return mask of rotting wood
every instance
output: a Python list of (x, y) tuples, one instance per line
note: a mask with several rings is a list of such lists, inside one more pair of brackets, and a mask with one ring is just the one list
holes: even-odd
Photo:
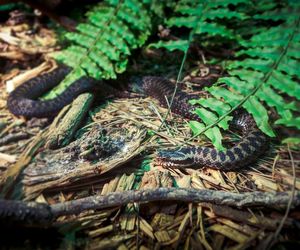
[[(106, 157), (96, 162), (93, 162), (89, 160), (84, 160), (72, 156), (69, 151), (65, 149), (61, 149), (50, 151), (48, 151), (48, 154), (39, 155), (35, 158), (35, 162), (31, 163), (26, 169), (24, 173), (25, 177), (22, 182), (25, 186), (24, 191), (27, 200), (32, 199), (42, 191), (48, 189), (57, 189), (63, 186), (68, 186), (76, 184), (85, 185), (83, 180), (93, 177), (99, 176), (127, 162), (136, 156), (141, 152), (145, 150), (146, 144), (144, 141), (146, 134), (146, 130), (138, 130), (137, 127), (134, 134), (133, 132), (125, 134), (127, 137), (123, 137), (126, 141), (119, 150), (109, 157)], [(78, 145), (78, 139), (70, 144), (68, 147), (72, 147)], [(96, 126), (93, 131), (89, 130), (90, 134), (91, 133), (100, 126)], [(92, 138), (92, 140), (97, 140), (97, 138)], [(126, 144), (126, 148), (122, 147)]]
[(17, 179), (22, 170), (29, 164), (33, 157), (33, 156), (36, 152), (44, 143), (45, 133), (47, 132), (43, 131), (45, 132), (40, 132), (29, 145), (25, 151), (21, 154), (17, 162), (13, 165), (4, 173), (0, 179), (0, 197), (2, 198), (7, 197), (10, 192), (12, 192), (12, 190)]
[[(79, 110), (79, 113), (77, 108), (83, 109), (83, 107), (79, 105), (84, 101), (80, 98), (84, 98), (84, 95), (80, 95), (74, 102), (77, 100), (76, 105), (71, 104), (71, 110), (64, 116), (66, 107), (60, 112), (57, 118), (49, 128), (39, 133), (20, 156), (17, 162), (7, 170), (0, 180), (0, 197), (7, 197), (12, 190), (15, 182), (20, 173), (31, 161), (33, 157), (41, 146), (43, 146), (50, 133), (51, 136), (54, 126), (55, 128), (61, 117), (67, 117), (62, 122), (64, 126), (57, 126), (62, 130), (56, 130), (67, 135), (67, 136), (63, 138), (69, 138), (79, 126), (80, 122), (87, 111), (92, 100), (92, 96), (90, 97), (85, 97), (90, 103), (86, 102), (85, 111)], [(69, 124), (69, 126), (67, 126), (64, 124)], [(91, 94), (85, 94), (88, 96)], [(57, 136), (59, 133), (56, 133)], [(71, 121), (69, 123), (67, 121)]]
[(50, 135), (46, 143), (46, 148), (54, 149), (68, 145), (72, 139), (74, 134), (78, 128), (84, 118), (90, 107), (93, 100), (93, 95), (89, 93), (84, 94), (80, 95), (74, 100), (70, 106), (70, 108), (67, 113), (62, 119), (57, 127), (55, 127), (53, 131), (51, 131)]

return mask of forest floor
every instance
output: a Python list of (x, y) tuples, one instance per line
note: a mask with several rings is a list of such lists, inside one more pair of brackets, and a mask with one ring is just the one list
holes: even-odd
[[(3, 196), (7, 199), (20, 199), (45, 203), (50, 205), (95, 195), (105, 195), (117, 191), (152, 189), (163, 187), (171, 187), (218, 190), (239, 193), (256, 191), (271, 192), (287, 192), (300, 190), (300, 151), (296, 146), (281, 144), (273, 140), (270, 148), (259, 161), (238, 172), (225, 172), (208, 168), (169, 169), (154, 165), (152, 160), (156, 149), (168, 145), (176, 145), (184, 142), (192, 136), (191, 132), (185, 120), (176, 116), (169, 116), (161, 127), (166, 109), (162, 108), (152, 98), (121, 98), (105, 101), (96, 99), (72, 142), (63, 148), (49, 149), (49, 135), (54, 135), (60, 120), (15, 117), (7, 110), (6, 101), (10, 91), (25, 80), (51, 69), (55, 63), (46, 55), (59, 49), (55, 32), (36, 19), (29, 22), (27, 17), (20, 14), (0, 23), (0, 174), (3, 185), (9, 180), (8, 176), (15, 178), (8, 192)], [(276, 242), (276, 246), (285, 249), (299, 248), (300, 212), (290, 207), (283, 209), (279, 207), (269, 208), (264, 207), (240, 208), (234, 206), (218, 205), (204, 202), (198, 203), (159, 201), (148, 203), (133, 203), (118, 207), (94, 210), (88, 210), (76, 215), (58, 217), (50, 231), (57, 240), (49, 239), (47, 230), (25, 229), (24, 234), (16, 240), (8, 236), (10, 230), (1, 232), (1, 243), (13, 247), (87, 247), (91, 249), (108, 248), (129, 249), (139, 247), (143, 249), (175, 248), (194, 249), (243, 249), (247, 248), (264, 249)], [(163, 51), (145, 49), (130, 62), (129, 74), (162, 75), (171, 79), (176, 79), (182, 55), (177, 53), (169, 54)], [(215, 74), (211, 68), (196, 60), (190, 59), (185, 67), (183, 88), (189, 91), (193, 87), (197, 87), (197, 81)], [(108, 144), (118, 141), (117, 153), (95, 162), (86, 151), (91, 144), (95, 144), (105, 134)], [(196, 138), (191, 141), (192, 145), (209, 145), (204, 138)], [(288, 134), (293, 132), (278, 128), (278, 134)], [(230, 137), (225, 137), (225, 141), (230, 141)]]

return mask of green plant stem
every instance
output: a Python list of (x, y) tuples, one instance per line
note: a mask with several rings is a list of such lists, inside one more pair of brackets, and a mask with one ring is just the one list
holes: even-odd
[(203, 4), (199, 4), (197, 8), (197, 9), (201, 9), (200, 8), (199, 6), (203, 7), (202, 9), (204, 10), (200, 11), (199, 10), (199, 14), (195, 20), (193, 27), (189, 35), (188, 44), (187, 48), (185, 49), (184, 54), (179, 71), (177, 77), (173, 93), (171, 99), (170, 104), (168, 108), (167, 112), (158, 130), (162, 129), (161, 128), (165, 123), (166, 119), (170, 113), (178, 87), (178, 83), (181, 81), (183, 68), (186, 61), (187, 55), (190, 45), (192, 41), (197, 28), (198, 28), (202, 14), (206, 7), (207, 3)]

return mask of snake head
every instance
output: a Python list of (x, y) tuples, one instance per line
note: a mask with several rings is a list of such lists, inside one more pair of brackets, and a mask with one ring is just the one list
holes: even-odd
[(189, 167), (194, 165), (195, 164), (193, 158), (188, 149), (182, 148), (181, 148), (177, 150), (170, 149), (169, 151), (168, 149), (160, 151), (157, 154), (156, 161), (155, 159), (156, 164), (165, 167)]

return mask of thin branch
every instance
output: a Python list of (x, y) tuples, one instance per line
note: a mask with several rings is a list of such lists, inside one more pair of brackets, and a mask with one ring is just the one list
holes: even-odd
[[(162, 200), (169, 200), (189, 202), (199, 203), (200, 202), (208, 202), (216, 204), (233, 206), (236, 207), (250, 207), (254, 206), (273, 207), (286, 207), (289, 202), (290, 197), (290, 193), (284, 192), (271, 193), (269, 192), (248, 192), (240, 194), (222, 191), (208, 190), (201, 190), (186, 188), (160, 188), (156, 189), (142, 190), (135, 191), (133, 190), (121, 192), (116, 192), (103, 196), (97, 195), (57, 204), (52, 205), (51, 208), (52, 213), (56, 216), (79, 213), (85, 210), (94, 209), (101, 209), (109, 207), (119, 206), (134, 202), (146, 202)], [(300, 192), (296, 192), (292, 201), (292, 206), (300, 205)]]
[(295, 191), (296, 183), (296, 172), (295, 168), (294, 159), (288, 143), (288, 145), (287, 146), (289, 155), (291, 162), (292, 166), (293, 178), (292, 189), (285, 213), (277, 229), (272, 238), (274, 239), (268, 247), (269, 250), (272, 247), (273, 243), (276, 243), (276, 241), (280, 232), (282, 229), (286, 220), (287, 220), (289, 212), (290, 212), (294, 197), (295, 197), (296, 189)]
[(78, 214), (84, 211), (89, 210), (101, 209), (125, 205), (129, 203), (140, 202), (163, 201), (173, 201), (192, 202), (196, 203), (203, 202), (238, 207), (286, 207), (289, 203), (289, 208), (300, 205), (300, 191), (295, 192), (291, 201), (290, 193), (286, 192), (279, 192), (275, 193), (267, 192), (248, 192), (240, 194), (222, 191), (208, 190), (201, 190), (186, 188), (159, 188), (157, 189), (151, 189), (134, 191), (134, 190), (119, 192), (114, 192), (104, 196), (100, 195), (91, 196), (75, 200), (50, 205), (33, 202), (28, 202), (8, 200), (0, 200), (0, 220), (8, 220), (15, 222), (40, 225), (51, 224), (56, 217), (64, 215)]

